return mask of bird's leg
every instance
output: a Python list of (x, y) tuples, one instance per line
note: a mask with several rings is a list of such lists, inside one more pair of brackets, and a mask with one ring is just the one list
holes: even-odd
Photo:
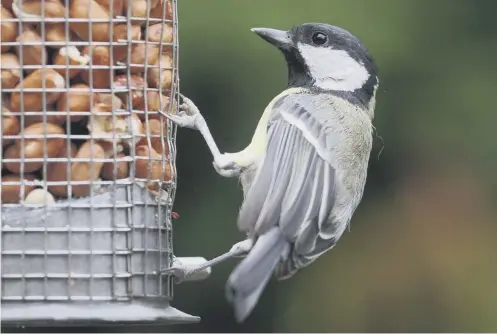
[(179, 113), (174, 115), (165, 113), (163, 115), (169, 119), (178, 126), (198, 130), (202, 135), (213, 156), (213, 163), (214, 167), (219, 174), (225, 177), (234, 177), (240, 175), (241, 171), (241, 167), (236, 164), (227, 154), (221, 154), (204, 118), (195, 104), (189, 99), (182, 95), (181, 95), (183, 102), (180, 106), (180, 109)]
[(230, 251), (227, 252), (211, 260), (206, 262), (202, 265), (198, 267), (184, 273), (181, 277), (177, 277), (178, 284), (187, 278), (197, 273), (215, 265), (223, 262), (229, 259), (236, 257), (240, 257), (246, 255), (250, 251), (253, 246), (253, 240), (250, 238), (243, 241), (237, 243), (231, 247)]

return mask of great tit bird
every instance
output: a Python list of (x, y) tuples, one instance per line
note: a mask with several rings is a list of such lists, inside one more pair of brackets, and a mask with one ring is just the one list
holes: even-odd
[(373, 143), (373, 121), (376, 95), (379, 84), (377, 67), (369, 52), (356, 36), (339, 27), (321, 23), (306, 23), (287, 31), (265, 28), (255, 28), (251, 30), (281, 51), (286, 59), (288, 70), (288, 87), (270, 102), (260, 119), (250, 144), (241, 152), (221, 154), (202, 115), (192, 101), (185, 97), (179, 114), (166, 116), (179, 126), (200, 130), (213, 155), (215, 168), (220, 175), (227, 177), (240, 176), (245, 198), (238, 217), (238, 229), (248, 235), (247, 239), (233, 246), (230, 252), (207, 263), (204, 268), (236, 255), (247, 254), (229, 277), (226, 286), (226, 297), (233, 305), (237, 321), (243, 322), (253, 310), (270, 278), (287, 279), (335, 246), (348, 225), (362, 198), (367, 176), (368, 163)]

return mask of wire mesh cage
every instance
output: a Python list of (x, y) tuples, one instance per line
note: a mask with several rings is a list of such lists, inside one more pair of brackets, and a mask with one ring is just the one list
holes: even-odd
[(57, 323), (143, 321), (190, 322), (198, 319), (171, 307), (172, 293), (172, 278), (162, 273), (173, 262), (171, 216), (176, 187), (175, 148), (176, 129), (160, 112), (177, 112), (179, 97), (178, 61), (178, 21), (176, 0), (1, 0), (1, 98), (2, 116), (0, 121), (2, 148), (1, 197), (2, 237), (1, 281), (2, 323), (20, 325)]

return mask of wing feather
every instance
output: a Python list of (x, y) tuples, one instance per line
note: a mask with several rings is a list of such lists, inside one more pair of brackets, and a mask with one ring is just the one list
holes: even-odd
[(281, 279), (290, 276), (297, 270), (315, 260), (320, 254), (334, 246), (343, 231), (341, 224), (330, 219), (334, 206), (337, 180), (334, 165), (334, 143), (337, 139), (336, 134), (328, 128), (322, 110), (317, 111), (312, 99), (303, 95), (301, 98), (284, 99), (274, 111), (269, 122), (266, 153), (247, 193), (238, 218), (238, 228), (256, 237), (265, 233), (273, 227), (278, 226), (292, 246), (291, 255), (280, 266), (277, 274)]

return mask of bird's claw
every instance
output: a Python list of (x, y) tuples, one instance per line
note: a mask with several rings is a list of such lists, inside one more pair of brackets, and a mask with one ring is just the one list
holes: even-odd
[(180, 96), (183, 101), (183, 102), (180, 106), (180, 111), (185, 111), (188, 115), (200, 114), (198, 107), (193, 103), (193, 101), (182, 94), (180, 94)]
[(165, 114), (166, 117), (178, 126), (197, 130), (201, 132), (214, 157), (213, 165), (217, 173), (224, 177), (231, 178), (241, 174), (241, 167), (234, 162), (227, 154), (220, 154), (218, 149), (211, 135), (206, 122), (196, 105), (188, 98), (181, 94), (180, 95), (183, 102), (180, 106), (180, 111), (176, 114)]
[(241, 171), (241, 167), (239, 166), (231, 159), (225, 154), (223, 154), (217, 157), (216, 157), (213, 163), (213, 165), (218, 174), (225, 177), (234, 177), (240, 175)]
[(163, 270), (162, 272), (167, 275), (170, 275), (174, 277), (178, 283), (183, 281), (185, 279), (187, 272), (188, 271), (184, 268), (180, 266), (175, 265), (171, 267)]
[(176, 114), (170, 114), (166, 113), (164, 116), (180, 127), (188, 128), (196, 130), (199, 130), (201, 126), (205, 126), (205, 120), (199, 111), (198, 107), (189, 99), (180, 93), (183, 103), (179, 107), (179, 112)]
[(199, 128), (203, 122), (205, 122), (202, 115), (198, 113), (192, 115), (188, 115), (185, 111), (181, 111), (177, 114), (166, 114), (165, 116), (179, 127), (190, 128), (190, 129), (199, 130)]

